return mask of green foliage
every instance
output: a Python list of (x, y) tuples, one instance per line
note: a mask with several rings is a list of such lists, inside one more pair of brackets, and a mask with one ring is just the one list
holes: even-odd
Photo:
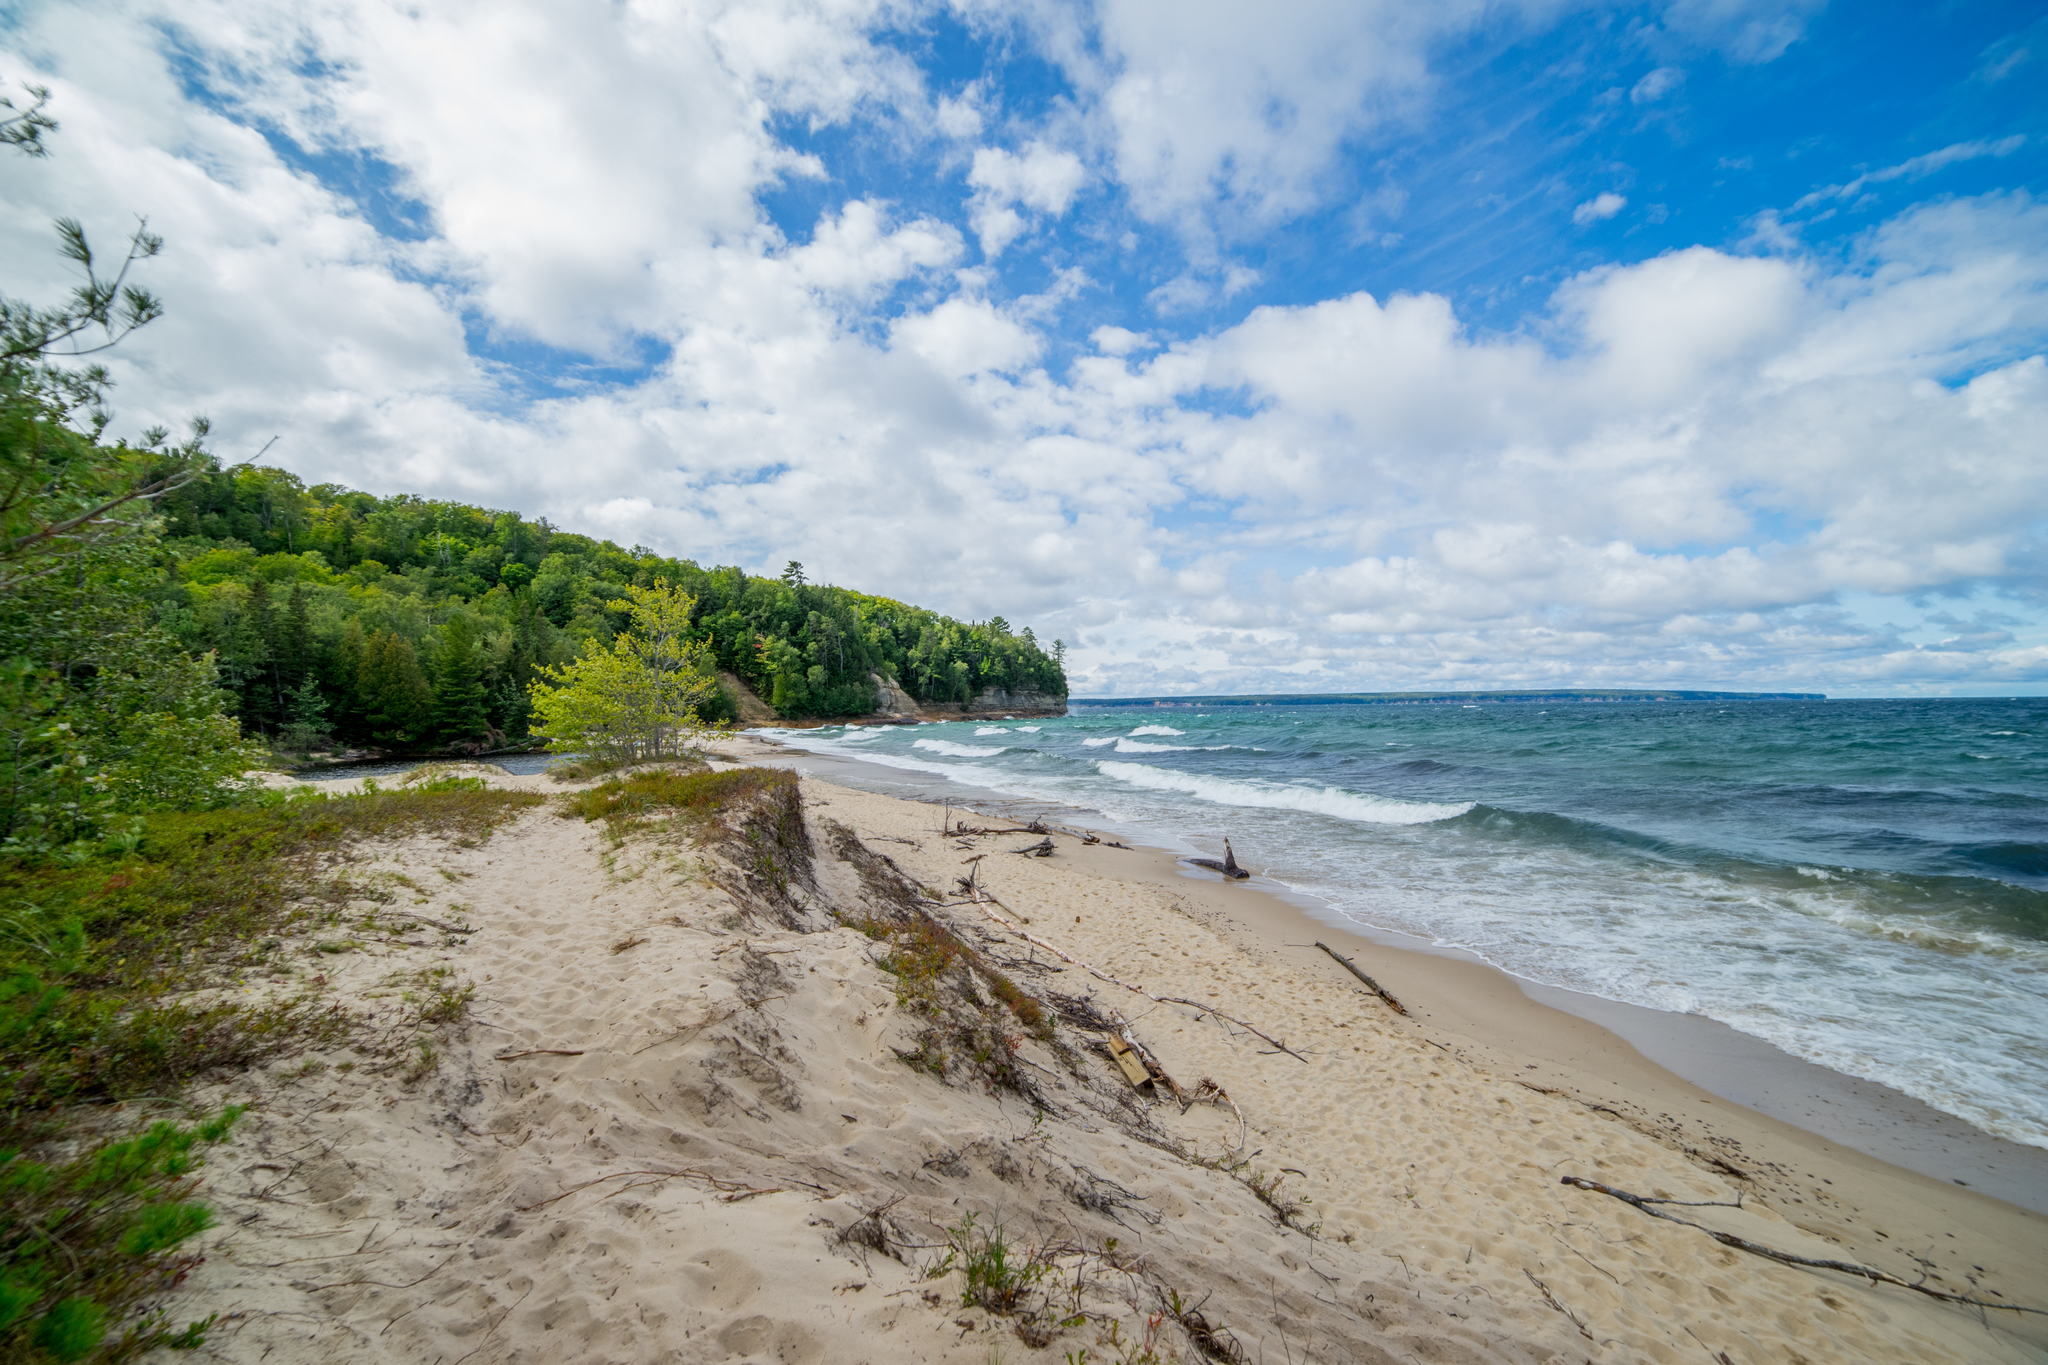
[[(541, 672), (610, 645), (632, 616), (628, 587), (650, 588), (659, 580), (693, 601), (687, 630), (720, 669), (736, 674), (787, 715), (858, 715), (873, 709), (877, 673), (930, 703), (961, 702), (987, 687), (1066, 694), (1057, 645), (1049, 654), (1028, 630), (1014, 632), (1002, 619), (965, 624), (904, 603), (807, 581), (801, 573), (757, 579), (736, 568), (715, 569), (561, 531), (518, 514), (403, 495), (383, 499), (332, 485), (307, 486), (286, 471), (245, 465), (205, 468), (162, 499), (168, 572), (154, 596), (158, 618), (193, 652), (215, 651), (244, 725), (272, 735), (286, 722), (282, 702), (311, 675), (327, 700), (336, 737), (373, 743), (376, 729), (355, 698), (362, 643), (382, 631), (403, 636), (435, 686), (446, 632), (458, 618), (469, 628), (489, 726), (515, 740), (528, 732), (529, 686)], [(278, 625), (291, 611), (286, 593), (305, 602), (305, 644), (299, 657)], [(734, 699), (709, 689), (696, 705), (699, 720), (731, 719)]]
[(214, 1225), (211, 1210), (186, 1196), (201, 1161), (196, 1149), (222, 1141), (245, 1109), (232, 1105), (209, 1120), (189, 1127), (162, 1120), (127, 1138), (102, 1138), (69, 1157), (40, 1162), (18, 1149), (0, 1153), (0, 1358), (18, 1359), (37, 1351), (60, 1360), (78, 1360), (94, 1352), (124, 1318), (129, 1320), (121, 1345), (131, 1349), (201, 1337), (207, 1325), (195, 1323), (176, 1336), (156, 1330), (156, 1317), (136, 1311), (142, 1298), (169, 1286), (196, 1260), (178, 1249), (193, 1236)]
[(466, 614), (457, 614), (444, 627), (433, 689), (432, 713), (434, 737), (445, 746), (469, 745), (479, 748), (486, 746), (492, 733), (487, 711), (485, 692), (473, 629)]
[(79, 1100), (153, 1094), (210, 1068), (246, 1064), (311, 1037), (338, 1036), (348, 1022), (311, 997), (248, 1005), (192, 993), (230, 982), (268, 957), (260, 943), (315, 912), (309, 905), (362, 892), (322, 877), (315, 855), (358, 840), (425, 828), (459, 840), (475, 840), (544, 798), (532, 793), (478, 790), (465, 783), (460, 790), (400, 791), (337, 799), (271, 799), (213, 811), (147, 815), (131, 849), (111, 847), (73, 865), (0, 862), (0, 1104), (0, 1119)]
[(627, 585), (622, 603), (629, 618), (608, 649), (589, 639), (582, 657), (559, 667), (542, 667), (530, 688), (532, 708), (540, 723), (533, 732), (562, 748), (617, 762), (673, 758), (703, 732), (696, 709), (717, 690), (707, 645), (691, 636), (690, 621), (694, 601), (659, 579), (650, 587)]
[(637, 772), (558, 799), (560, 814), (589, 821), (604, 819), (615, 843), (627, 830), (665, 812), (672, 812), (699, 823), (736, 801), (766, 791), (796, 787), (797, 775), (781, 770), (749, 767), (718, 771), (665, 768)]

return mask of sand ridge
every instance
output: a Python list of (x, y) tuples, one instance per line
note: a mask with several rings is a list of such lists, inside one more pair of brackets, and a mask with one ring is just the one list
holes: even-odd
[[(477, 984), (469, 1020), (424, 1038), (433, 1058), (297, 1057), (222, 1092), (259, 1098), (252, 1120), (208, 1170), (222, 1225), (171, 1314), (224, 1316), (207, 1349), (223, 1360), (931, 1360), (1202, 1359), (1173, 1295), (1255, 1360), (2015, 1360), (2037, 1358), (2013, 1335), (1913, 1295), (1747, 1257), (1557, 1179), (1575, 1173), (1653, 1197), (1734, 1203), (1741, 1191), (1713, 1169), (1563, 1095), (1538, 1093), (1461, 1054), (1346, 981), (1253, 950), (1175, 888), (1116, 874), (1120, 853), (1059, 836), (1051, 859), (1011, 854), (1036, 836), (942, 837), (935, 809), (807, 780), (804, 821), (816, 857), (785, 924), (730, 893), (715, 851), (645, 838), (609, 848), (600, 827), (536, 810), (473, 849), (424, 838), (358, 852), (365, 868), (408, 879), (417, 911), (477, 932), (418, 934), (320, 960), (324, 988), (356, 1010), (391, 1009), (408, 973), (445, 968)], [(1046, 1109), (907, 1066), (917, 1028), (870, 938), (838, 921), (873, 890), (834, 846), (838, 828), (952, 905), (937, 913), (1027, 990), (1114, 1008), (1183, 1085), (1213, 1077), (1234, 1097), (1251, 1131), (1242, 1151), (1228, 1110), (1137, 1097), (1085, 1032), (1063, 1025), (1061, 1048), (1019, 1045)], [(1019, 1339), (1009, 1319), (962, 1307), (959, 1271), (928, 1278), (967, 1213), (1053, 1252), (1062, 1328), (1040, 1347)], [(1212, 1002), (1284, 1042), (1306, 1061), (1197, 1009), (1144, 1002), (1017, 938), (951, 890), (969, 867), (1022, 928), (1153, 992)], [(1685, 1211), (1788, 1252), (1842, 1254), (1745, 1194), (1742, 1207)], [(1286, 1227), (1246, 1179), (1259, 1181), (1294, 1213)]]

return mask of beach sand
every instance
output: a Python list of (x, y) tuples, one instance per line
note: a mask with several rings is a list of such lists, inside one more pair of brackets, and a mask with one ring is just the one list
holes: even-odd
[[(406, 983), (438, 970), (477, 985), (467, 1021), (419, 1029), (395, 1055), (341, 1049), (281, 1061), (218, 1092), (258, 1104), (206, 1174), (222, 1223), (168, 1310), (174, 1322), (220, 1313), (207, 1350), (222, 1360), (917, 1361), (2018, 1361), (2043, 1359), (2047, 1319), (1953, 1307), (1843, 1273), (1782, 1265), (1560, 1179), (1571, 1175), (1672, 1204), (1652, 1207), (1789, 1254), (1856, 1263), (1997, 1303), (2048, 1300), (2048, 1218), (1875, 1160), (1691, 1087), (1589, 1021), (1537, 1004), (1489, 968), (1337, 936), (1276, 897), (1184, 874), (1169, 855), (1052, 833), (1052, 857), (1016, 856), (1037, 834), (942, 835), (939, 808), (806, 779), (802, 817), (812, 857), (784, 886), (717, 849), (642, 837), (611, 848), (601, 827), (539, 809), (469, 849), (427, 837), (359, 850), (350, 874), (405, 890), (377, 914), (473, 926), (465, 935), (425, 926), (305, 962), (340, 1005), (403, 1013)], [(1219, 1084), (1237, 1108), (1136, 1092), (1080, 1011), (1045, 1039), (1012, 1034), (1019, 1088), (992, 1089), (964, 1054), (933, 1075), (931, 1025), (878, 962), (890, 949), (854, 927), (909, 882), (946, 895), (940, 916), (985, 964), (1051, 1006), (1090, 997), (1099, 1016), (1115, 1012), (1183, 1090)], [(1040, 1249), (1045, 1272), (1005, 1314), (963, 1305), (962, 1248), (1000, 1224), (1012, 1263)], [(1354, 960), (1409, 1009), (1401, 1016), (1312, 944), (1317, 937)], [(953, 891), (971, 868), (992, 905)], [(542, 779), (493, 776), (494, 784), (560, 790)], [(764, 752), (756, 740), (733, 739), (735, 761)], [(1146, 992), (1102, 981), (1061, 953)]]

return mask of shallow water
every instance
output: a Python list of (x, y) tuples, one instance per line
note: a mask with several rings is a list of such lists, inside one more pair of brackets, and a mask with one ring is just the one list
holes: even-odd
[(1359, 921), (1467, 948), (1518, 976), (1630, 1003), (1712, 1017), (1835, 1070), (1885, 1083), (2007, 1139), (2048, 1147), (2048, 700), (1354, 706), (1101, 710), (1057, 720), (767, 732), (786, 744), (942, 775), (964, 783), (1089, 808), (1159, 842), (1216, 850), (1227, 833), (1241, 861)]

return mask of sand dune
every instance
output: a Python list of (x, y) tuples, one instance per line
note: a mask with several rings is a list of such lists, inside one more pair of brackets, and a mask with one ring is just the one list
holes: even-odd
[[(942, 837), (934, 809), (807, 780), (802, 816), (810, 864), (781, 886), (714, 848), (646, 837), (609, 848), (602, 827), (539, 809), (472, 849), (425, 838), (360, 851), (357, 871), (407, 888), (385, 919), (414, 911), (476, 932), (423, 928), (320, 960), (324, 988), (353, 1010), (394, 1010), (420, 971), (456, 973), (477, 985), (467, 1021), (426, 1029), (395, 1059), (341, 1051), (292, 1059), (221, 1092), (259, 1100), (251, 1119), (208, 1169), (221, 1224), (170, 1316), (223, 1315), (208, 1351), (232, 1361), (1196, 1361), (2002, 1361), (2040, 1358), (2006, 1323), (1838, 1274), (1779, 1266), (1559, 1180), (1572, 1173), (1647, 1196), (1734, 1206), (1680, 1209), (1695, 1220), (1800, 1255), (1862, 1258), (1787, 1204), (1795, 1184), (1749, 1185), (1614, 1116), (1535, 1088), (1400, 1017), (1337, 971), (1316, 972), (1247, 940), (1208, 902), (1159, 878), (1155, 856), (1055, 837), (1052, 858), (1013, 856), (1035, 836)], [(890, 946), (852, 926), (918, 885), (947, 897), (939, 915), (985, 964), (965, 990), (992, 992), (997, 972), (1066, 1017), (1041, 1038), (1019, 1025), (989, 1063), (943, 1042), (883, 964)], [(1230, 1108), (1137, 1093), (1084, 1022), (1115, 1010), (1184, 1090), (1213, 1079), (1243, 1112), (1245, 1139)], [(963, 1305), (963, 1255), (999, 1225), (1012, 1259), (1042, 1251), (1043, 1274), (1003, 1313)], [(1014, 925), (1148, 992), (1213, 1003), (1292, 1049), (1286, 1052), (1202, 1009), (1152, 1003), (1022, 940), (952, 888), (971, 867)], [(1979, 1285), (2022, 1299), (2033, 1287), (1990, 1265)], [(1938, 1241), (1953, 1228), (1910, 1227), (1895, 1238)]]

